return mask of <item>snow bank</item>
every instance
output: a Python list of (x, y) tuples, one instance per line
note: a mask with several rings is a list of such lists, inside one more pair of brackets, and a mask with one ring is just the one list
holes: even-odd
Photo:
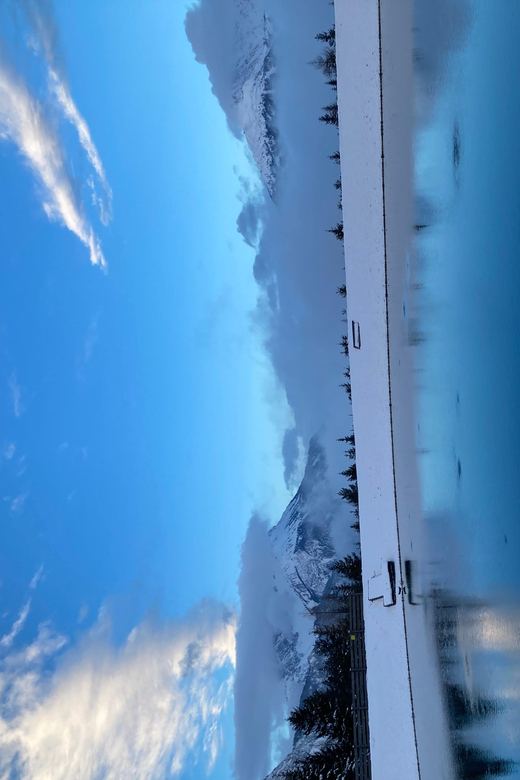
[[(353, 410), (360, 509), (372, 770), (374, 780), (439, 780), (452, 777), (445, 724), (435, 658), (423, 599), (421, 577), (424, 567), (420, 497), (415, 450), (413, 399), (413, 356), (405, 300), (408, 290), (413, 218), (412, 135), (413, 129), (412, 0), (336, 0), (336, 21), (341, 164)], [(388, 606), (388, 581), (385, 596), (369, 602), (368, 596), (384, 595), (388, 561), (394, 562), (396, 571), (395, 606)], [(404, 561), (409, 561), (414, 575), (415, 605), (409, 602)], [(354, 349), (352, 323), (359, 323), (360, 349)]]

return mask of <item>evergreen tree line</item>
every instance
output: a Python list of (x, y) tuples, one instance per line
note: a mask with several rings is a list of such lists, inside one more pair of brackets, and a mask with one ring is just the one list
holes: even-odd
[(359, 554), (355, 552), (332, 565), (332, 570), (337, 573), (339, 582), (323, 600), (317, 612), (315, 652), (320, 661), (323, 680), (319, 688), (305, 698), (299, 707), (295, 708), (289, 717), (289, 721), (295, 730), (297, 742), (308, 737), (309, 749), (306, 754), (295, 759), (281, 776), (285, 780), (355, 780), (353, 733), (350, 637), (347, 602), (348, 594), (361, 590), (361, 562)]
[[(325, 45), (322, 53), (315, 58), (311, 63), (326, 76), (327, 84), (337, 93), (336, 44), (335, 26), (316, 35), (316, 39)], [(358, 509), (357, 490), (357, 482), (355, 474), (355, 463), (343, 474), (349, 479), (349, 485), (339, 493), (342, 497), (354, 505), (356, 513)], [(337, 96), (335, 100), (331, 105), (323, 107), (324, 114), (318, 118), (325, 123), (339, 127)], [(343, 221), (341, 221), (328, 230), (340, 241), (344, 241), (344, 230)], [(348, 365), (343, 375), (346, 381), (341, 384), (351, 401), (350, 367)], [(340, 344), (343, 354), (348, 358), (349, 353), (348, 346), (348, 336), (342, 335)], [(342, 184), (340, 175), (334, 184), (340, 195), (338, 209), (342, 210)], [(334, 162), (339, 165), (341, 160), (339, 150), (328, 156)], [(346, 285), (342, 285), (336, 290), (345, 299), (347, 294)], [(346, 316), (346, 310), (342, 309), (342, 315)], [(353, 437), (350, 447), (354, 446)], [(358, 527), (357, 521), (353, 527)]]
[[(359, 532), (359, 500), (357, 476), (357, 469), (355, 461), (355, 437), (353, 433), (347, 436), (341, 437), (338, 441), (343, 442), (349, 445), (345, 452), (346, 457), (350, 462), (350, 466), (340, 473), (348, 480), (347, 486), (340, 489), (339, 493), (340, 497), (348, 502), (353, 508), (355, 517), (355, 521), (351, 527), (355, 530)], [(350, 396), (350, 383), (344, 383), (348, 386)]]
[[(337, 93), (336, 42), (335, 25), (331, 28), (316, 35), (316, 39), (325, 45), (322, 53), (315, 58), (311, 63), (326, 76), (327, 84)], [(357, 514), (357, 483), (355, 475), (355, 464), (343, 474), (349, 478), (350, 484), (340, 492), (341, 496), (353, 504)], [(331, 105), (323, 107), (324, 114), (319, 117), (320, 121), (339, 127), (337, 97)], [(343, 221), (340, 221), (332, 228), (327, 231), (331, 233), (339, 240), (343, 242), (344, 236)], [(348, 365), (344, 374), (346, 381), (341, 384), (351, 401), (350, 369)], [(333, 185), (339, 191), (340, 197), (337, 208), (342, 209), (342, 184), (340, 175)], [(343, 354), (348, 358), (348, 336), (342, 335), (340, 344)], [(338, 165), (341, 161), (340, 152), (336, 151), (328, 157)], [(342, 285), (336, 289), (342, 297), (346, 298), (346, 285)], [(346, 315), (345, 308), (341, 314)], [(353, 468), (354, 476), (350, 475)]]
[[(323, 73), (326, 79), (326, 83), (334, 90), (335, 96), (333, 102), (323, 107), (321, 111), (325, 112), (319, 116), (319, 121), (337, 128), (339, 127), (339, 120), (337, 94), (336, 39), (335, 28), (333, 25), (330, 29), (319, 33), (315, 36), (317, 40), (325, 45), (321, 53), (310, 63)], [(343, 227), (343, 222), (339, 221), (335, 226), (327, 231), (334, 235), (338, 240), (343, 241), (344, 236)], [(338, 204), (340, 211), (342, 207), (341, 192), (341, 176), (336, 181), (334, 186), (339, 192), (340, 196)], [(340, 152), (336, 152), (330, 156), (330, 159), (339, 164), (340, 160)]]
[[(339, 493), (340, 497), (344, 499), (353, 507), (356, 520), (351, 526), (354, 530), (359, 531), (359, 502), (357, 476), (357, 470), (355, 460), (355, 437), (353, 433), (349, 435), (339, 438), (338, 441), (346, 443), (348, 447), (345, 451), (345, 456), (350, 462), (348, 468), (341, 472), (341, 475), (347, 478), (348, 482), (347, 486), (340, 489)], [(352, 391), (350, 377), (350, 367), (348, 364), (344, 373), (345, 380), (340, 386), (344, 388), (351, 403), (352, 399)], [(340, 345), (342, 353), (345, 357), (349, 358), (349, 349), (348, 336), (344, 334), (341, 338)], [(346, 298), (347, 294), (346, 285), (342, 285), (337, 288), (337, 292), (341, 297)], [(341, 313), (346, 316), (346, 311), (344, 308)]]

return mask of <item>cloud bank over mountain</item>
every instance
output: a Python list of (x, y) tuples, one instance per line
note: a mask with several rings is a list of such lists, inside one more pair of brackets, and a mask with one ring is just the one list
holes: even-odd
[(243, 546), (241, 562), (242, 566), (238, 584), (241, 604), (241, 613), (237, 633), (237, 646), (239, 657), (234, 687), (235, 699), (235, 776), (240, 780), (257, 780), (266, 776), (271, 768), (271, 735), (273, 730), (281, 726), (284, 719), (286, 706), (284, 685), (275, 651), (274, 640), (275, 630), (270, 613), (274, 595), (273, 588), (273, 578), (278, 567), (268, 535), (268, 523), (257, 516), (252, 516)]
[[(312, 435), (319, 431), (334, 474), (343, 468), (342, 450), (335, 440), (350, 429), (349, 410), (344, 391), (339, 387), (346, 366), (338, 344), (347, 327), (342, 321), (343, 302), (336, 294), (336, 288), (345, 282), (342, 246), (326, 231), (342, 218), (337, 208), (338, 195), (333, 185), (339, 174), (339, 168), (327, 157), (338, 149), (337, 132), (317, 121), (323, 106), (330, 102), (332, 95), (323, 78), (309, 63), (321, 50), (314, 35), (333, 24), (333, 10), (307, 0), (288, 0), (282, 4), (269, 0), (258, 4), (272, 22), (276, 75), (274, 81), (274, 95), (283, 161), (278, 174), (276, 204), (266, 197), (260, 202), (257, 196), (246, 198), (237, 226), (247, 243), (258, 248), (253, 272), (262, 292), (254, 321), (262, 327), (272, 364), (285, 390), (295, 418), (295, 429), (286, 442), (286, 476), (290, 481), (296, 457), (295, 443), (300, 436), (306, 446)], [(231, 101), (232, 69), (230, 62), (230, 22), (235, 23), (237, 6), (234, 0), (202, 0), (201, 4), (188, 13), (186, 27), (196, 58), (207, 66), (212, 85), (232, 129), (236, 133), (236, 119)]]

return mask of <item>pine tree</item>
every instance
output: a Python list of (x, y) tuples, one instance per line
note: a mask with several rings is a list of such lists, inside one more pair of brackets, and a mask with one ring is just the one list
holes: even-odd
[(337, 294), (344, 298), (346, 298), (347, 294), (347, 291), (345, 283), (344, 285), (339, 286), (337, 289)]
[(341, 437), (336, 441), (344, 442), (351, 445), (349, 449), (345, 451), (345, 456), (350, 460), (355, 460), (356, 453), (355, 452), (355, 438), (353, 433), (349, 436)]
[(344, 744), (327, 744), (319, 750), (309, 754), (305, 758), (298, 761), (284, 776), (284, 780), (354, 780), (355, 774), (353, 761), (350, 757), (346, 759), (344, 752)]
[(328, 230), (327, 232), (334, 234), (337, 239), (343, 242), (344, 238), (343, 222), (339, 222), (335, 227)]
[(339, 117), (338, 106), (337, 102), (335, 102), (326, 106), (321, 109), (326, 112), (319, 117), (319, 121), (321, 121), (327, 124), (332, 125), (339, 126)]
[(347, 395), (350, 401), (352, 400), (352, 390), (350, 381), (345, 383), (340, 383), (340, 387), (344, 388)]
[(348, 357), (349, 355), (349, 350), (348, 337), (345, 335), (343, 335), (340, 342), (341, 350), (344, 355)]
[(358, 495), (358, 490), (357, 483), (354, 483), (346, 487), (341, 488), (339, 492), (340, 497), (346, 500), (357, 509), (359, 504)]
[(357, 481), (357, 473), (356, 464), (352, 463), (347, 469), (341, 472), (341, 475), (346, 477), (350, 480), (355, 481)]
[(359, 583), (362, 581), (361, 562), (361, 557), (356, 553), (350, 553), (342, 559), (335, 562), (331, 568), (334, 571), (340, 574), (351, 583)]
[(329, 156), (329, 160), (330, 159), (336, 163), (339, 164), (341, 160), (340, 153), (341, 152), (337, 151), (334, 154), (330, 155)]
[(323, 54), (317, 56), (311, 63), (313, 66), (322, 71), (327, 78), (334, 78), (336, 75), (336, 53), (335, 46), (329, 45), (324, 50)]
[(288, 719), (291, 724), (296, 731), (306, 735), (313, 733), (318, 737), (324, 737), (330, 735), (335, 726), (337, 705), (335, 693), (327, 689), (321, 689), (307, 696), (301, 705), (292, 711)]
[(327, 31), (318, 33), (315, 37), (318, 41), (326, 43), (331, 45), (335, 45), (335, 27), (333, 26)]

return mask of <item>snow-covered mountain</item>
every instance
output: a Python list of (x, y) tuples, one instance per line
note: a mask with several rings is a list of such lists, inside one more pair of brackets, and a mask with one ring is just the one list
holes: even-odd
[(275, 194), (277, 172), (280, 162), (280, 158), (273, 87), (273, 82), (276, 70), (273, 49), (273, 32), (271, 23), (261, 5), (253, 0), (237, 0), (237, 19), (235, 31), (236, 61), (235, 65), (232, 92), (238, 123), (242, 129), (252, 154), (271, 197)]
[(332, 489), (328, 480), (325, 452), (318, 438), (314, 437), (310, 442), (306, 468), (300, 487), (279, 521), (268, 533), (274, 555), (278, 564), (273, 579), (273, 586), (277, 596), (272, 608), (284, 609), (291, 617), (275, 635), (275, 648), (280, 671), (284, 682), (288, 709), (292, 709), (299, 704), (303, 693), (307, 694), (319, 684), (320, 678), (319, 666), (313, 652), (315, 612), (331, 578), (330, 565), (337, 556), (330, 531), (332, 521), (346, 511)]
[(330, 525), (339, 508), (339, 501), (333, 494), (327, 478), (327, 464), (324, 450), (317, 437), (313, 437), (310, 442), (306, 467), (301, 485), (276, 526), (271, 529), (269, 533), (275, 556), (279, 561), (292, 588), (307, 608), (311, 608), (319, 603), (330, 574), (329, 565), (336, 555), (330, 534)]
[(280, 163), (280, 157), (273, 87), (276, 69), (273, 48), (273, 30), (264, 6), (264, 0), (201, 0), (200, 4), (190, 9), (186, 17), (186, 31), (197, 59), (207, 66), (213, 90), (226, 114), (229, 126), (235, 135), (245, 138), (267, 189), (272, 198), (275, 194), (277, 174)]
[[(271, 527), (260, 517), (253, 514), (242, 549), (242, 565), (238, 585), (241, 609), (237, 638), (237, 659), (235, 685), (236, 749), (237, 774), (242, 777), (258, 777), (270, 763), (270, 756), (275, 754), (278, 761), (286, 761), (288, 754), (295, 756), (314, 747), (303, 735), (288, 735), (285, 722), (286, 716), (324, 681), (323, 657), (315, 652), (315, 623), (323, 624), (323, 598), (337, 582), (337, 575), (331, 571), (331, 562), (347, 553), (348, 541), (344, 532), (353, 521), (347, 504), (338, 497), (334, 476), (330, 473), (324, 448), (317, 436), (310, 440), (305, 471), (299, 487), (277, 524)], [(255, 753), (259, 739), (263, 748)]]
[(299, 760), (304, 758), (310, 752), (319, 749), (325, 740), (322, 737), (308, 736), (302, 738), (293, 749), (273, 770), (265, 780), (283, 780), (289, 770), (293, 769)]

